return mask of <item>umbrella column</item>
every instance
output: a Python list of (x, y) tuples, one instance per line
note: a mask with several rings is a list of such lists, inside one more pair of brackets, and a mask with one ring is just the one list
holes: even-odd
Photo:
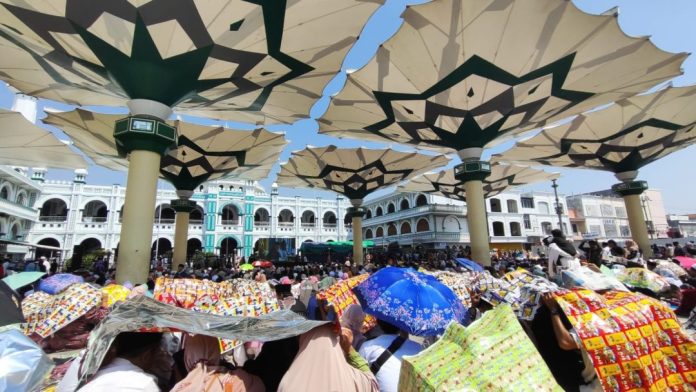
[(351, 199), (351, 203), (353, 206), (348, 209), (348, 213), (352, 220), (353, 242), (353, 262), (357, 265), (363, 265), (363, 249), (362, 226), (362, 219), (365, 214), (365, 210), (361, 207), (362, 203), (362, 199)]
[(186, 191), (178, 190), (177, 193), (179, 199), (171, 201), (170, 205), (176, 211), (175, 224), (174, 247), (172, 266), (177, 266), (181, 264), (186, 264), (189, 221), (190, 214), (196, 207), (196, 202), (189, 200), (193, 193), (193, 191)]
[(645, 257), (652, 257), (652, 250), (648, 234), (647, 227), (641, 204), (640, 195), (649, 188), (646, 181), (634, 181), (638, 171), (629, 172), (617, 173), (616, 177), (623, 182), (612, 186), (612, 190), (621, 196), (624, 200), (625, 205), (632, 237), (637, 243), (642, 252)]
[(467, 218), (472, 252), (471, 256), (473, 260), (478, 262), (485, 266), (491, 266), (489, 240), (485, 201), (483, 189), (483, 180), (491, 174), (491, 167), (489, 161), (481, 161), (480, 158), (482, 152), (482, 148), (467, 148), (458, 153), (463, 162), (454, 168), (455, 178), (463, 183), (466, 195), (467, 213)]
[(137, 99), (128, 102), (132, 115), (116, 122), (113, 136), (114, 136), (120, 156), (128, 156), (130, 160), (121, 232), (119, 252), (116, 274), (116, 280), (121, 283), (128, 281), (134, 284), (145, 283), (149, 270), (157, 185), (162, 155), (177, 144), (177, 129), (163, 122), (171, 113), (170, 107), (154, 101)]

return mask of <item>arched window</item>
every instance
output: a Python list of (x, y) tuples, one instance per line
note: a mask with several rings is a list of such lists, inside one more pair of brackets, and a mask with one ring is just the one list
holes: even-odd
[(55, 198), (48, 200), (44, 202), (41, 208), (39, 216), (39, 220), (42, 221), (63, 222), (67, 221), (67, 216), (68, 212), (67, 205), (63, 200)]
[(403, 199), (400, 204), (400, 210), (406, 210), (410, 208), (409, 201), (407, 199)]
[(9, 200), (9, 187), (7, 186), (3, 186), (1, 190), (0, 188), (0, 198), (5, 200)]
[(507, 200), (507, 212), (510, 213), (518, 213), (518, 208), (517, 201), (512, 199), (508, 199), (510, 200)]
[(267, 209), (263, 208), (258, 208), (260, 209), (257, 209), (254, 215), (254, 224), (257, 225), (268, 225), (270, 222), (270, 215)]
[(388, 215), (390, 213), (394, 213), (395, 211), (395, 207), (393, 203), (389, 203), (387, 207), (387, 211)]
[(408, 222), (404, 222), (401, 226), (401, 230), (400, 231), (402, 235), (411, 233), (411, 227), (409, 223)]
[(315, 224), (315, 216), (313, 211), (309, 210), (305, 210), (302, 214), (301, 219), (301, 224), (304, 226), (314, 226)]
[(502, 209), (501, 204), (499, 199), (495, 198), (492, 198), (489, 200), (491, 212), (502, 212)]
[(24, 192), (20, 192), (17, 196), (17, 198), (16, 203), (18, 204), (26, 207), (27, 205), (27, 198), (25, 193)]
[(331, 211), (328, 211), (324, 213), (323, 220), (323, 226), (326, 227), (336, 227), (336, 217), (335, 213)]
[(552, 223), (548, 222), (542, 222), (541, 225), (542, 233), (546, 234), (547, 235), (551, 234), (553, 227)]
[(174, 209), (168, 204), (164, 204), (156, 207), (154, 219), (155, 219), (155, 224), (171, 224), (175, 222), (175, 217), (176, 213)]
[(189, 224), (203, 224), (204, 212), (202, 208), (202, 207), (197, 205), (194, 210), (190, 212), (189, 219)]
[(538, 202), (539, 213), (542, 214), (550, 214), (549, 204), (546, 202)]
[(378, 217), (383, 215), (383, 212), (382, 207), (377, 207), (375, 215)]
[(429, 223), (427, 219), (421, 219), (417, 222), (416, 231), (419, 232), (425, 232), (430, 231)]
[(366, 239), (370, 239), (373, 238), (373, 233), (371, 229), (367, 229), (365, 233), (365, 237)]
[(278, 223), (286, 225), (290, 224), (294, 222), (294, 215), (291, 210), (287, 209), (284, 209), (280, 211), (278, 218)]
[(392, 223), (388, 225), (387, 232), (387, 236), (396, 236), (397, 234), (397, 232), (396, 225)]
[(108, 209), (104, 202), (97, 200), (93, 200), (86, 204), (83, 210), (83, 215), (82, 222), (106, 222)]
[(369, 219), (372, 218), (372, 211), (369, 209), (368, 208), (365, 215), (365, 219)]
[(382, 227), (378, 227), (376, 230), (375, 237), (378, 238), (384, 237), (384, 231)]
[(493, 222), (493, 236), (502, 237), (500, 236), (505, 236), (504, 224), (501, 222), (495, 221), (497, 222)]
[(20, 233), (21, 233), (19, 224), (16, 223), (12, 226), (11, 231), (11, 239), (14, 240), (20, 239)]
[(461, 225), (459, 219), (452, 215), (448, 215), (443, 221), (443, 231), (446, 232), (460, 232), (461, 230)]
[(416, 198), (416, 206), (420, 207), (421, 206), (427, 205), (427, 198), (425, 195), (421, 194)]
[(522, 236), (520, 223), (516, 222), (512, 222), (508, 225), (510, 225), (510, 235), (513, 236)]

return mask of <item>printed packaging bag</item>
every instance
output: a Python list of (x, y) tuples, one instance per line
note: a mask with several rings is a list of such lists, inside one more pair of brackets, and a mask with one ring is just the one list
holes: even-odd
[(78, 319), (102, 303), (102, 292), (88, 283), (79, 283), (71, 285), (57, 295), (50, 295), (43, 292), (36, 292), (23, 300), (22, 305), (22, 310), (27, 323), (23, 325), (24, 333), (28, 336), (35, 333), (44, 339)]
[(610, 291), (603, 296), (589, 290), (581, 289), (571, 291), (563, 290), (556, 293), (556, 299), (581, 339), (584, 349), (587, 351), (605, 391), (613, 392), (636, 391), (694, 391), (696, 383), (696, 344), (685, 335), (672, 311), (662, 302), (637, 293)]
[(525, 392), (562, 391), (555, 381), (550, 371), (531, 341), (521, 327), (509, 305), (503, 304), (484, 314), (482, 318), (474, 322), (466, 328), (455, 322), (450, 323), (444, 335), (432, 345), (417, 355), (403, 357), (399, 383), (399, 391), (417, 391), (421, 392), (442, 391), (508, 391)]
[[(369, 274), (362, 274), (339, 282), (320, 292), (316, 296), (317, 300), (325, 300), (333, 306), (339, 319), (345, 310), (352, 304), (360, 304), (357, 298), (351, 289), (356, 286), (369, 277)], [(363, 331), (371, 330), (376, 325), (376, 319), (370, 315), (366, 315), (363, 325)]]

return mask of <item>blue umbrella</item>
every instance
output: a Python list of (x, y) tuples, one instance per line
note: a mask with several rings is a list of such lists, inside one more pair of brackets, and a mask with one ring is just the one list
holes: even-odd
[(466, 321), (466, 309), (452, 290), (441, 283), (435, 277), (421, 273), (409, 268), (386, 267), (372, 275), (353, 289), (365, 312), (417, 336), (433, 336), (443, 333), (450, 321), (455, 320), (459, 322)]
[(456, 258), (455, 260), (461, 267), (465, 268), (474, 272), (483, 272), (485, 271), (483, 267), (477, 263), (471, 260), (464, 258)]
[(84, 279), (80, 276), (72, 274), (64, 273), (56, 274), (42, 280), (39, 284), (39, 290), (49, 294), (54, 295), (58, 294), (64, 290), (71, 285), (77, 283), (83, 283)]

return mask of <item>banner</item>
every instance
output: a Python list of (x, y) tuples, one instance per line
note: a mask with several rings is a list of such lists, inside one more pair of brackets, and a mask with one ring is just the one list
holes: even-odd
[(662, 302), (637, 293), (611, 291), (602, 296), (592, 291), (584, 290), (563, 290), (556, 293), (557, 301), (577, 332), (593, 364), (605, 391), (619, 392), (630, 391), (693, 391), (696, 383), (696, 344), (684, 334), (673, 312)]
[(450, 323), (442, 338), (416, 356), (403, 356), (398, 391), (500, 391), (513, 390), (521, 392), (528, 391), (562, 391), (555, 381), (550, 371), (519, 323), (510, 306), (503, 304), (485, 313), (483, 317), (465, 328), (457, 323)]

